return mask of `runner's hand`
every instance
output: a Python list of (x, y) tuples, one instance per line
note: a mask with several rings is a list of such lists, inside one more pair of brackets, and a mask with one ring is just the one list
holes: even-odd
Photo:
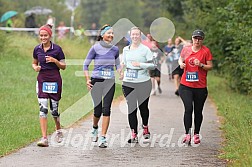
[(37, 66), (33, 69), (37, 72), (39, 72), (41, 70), (41, 66)]
[(50, 56), (45, 56), (46, 60), (46, 63), (51, 63), (49, 62), (55, 63), (57, 60), (54, 58)]
[(91, 83), (91, 80), (87, 80), (87, 82), (86, 82), (88, 90), (91, 90), (93, 86)]
[(138, 62), (132, 62), (132, 65), (135, 67), (140, 67), (140, 63)]
[(119, 74), (119, 80), (123, 80), (124, 76), (124, 74), (122, 70)]
[(181, 63), (180, 66), (181, 69), (183, 69), (187, 66), (186, 65), (185, 63)]
[(200, 66), (200, 62), (197, 58), (196, 60), (195, 58), (194, 63), (196, 66)]

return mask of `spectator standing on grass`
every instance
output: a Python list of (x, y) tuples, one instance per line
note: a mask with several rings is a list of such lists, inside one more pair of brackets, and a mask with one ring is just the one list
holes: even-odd
[(97, 34), (98, 36), (97, 31), (97, 27), (96, 23), (92, 23), (91, 26), (90, 30), (89, 31), (90, 33), (89, 40), (92, 46), (94, 44), (97, 38)]
[[(14, 22), (14, 17), (9, 18), (6, 22), (6, 28), (14, 28), (15, 27)], [(6, 33), (10, 33), (11, 31), (12, 30), (7, 30)]]
[(25, 20), (25, 27), (28, 28), (36, 28), (37, 27), (35, 19), (35, 14), (33, 13), (30, 14), (32, 15), (27, 16)]
[(57, 36), (58, 40), (61, 40), (65, 38), (66, 34), (68, 31), (66, 26), (65, 25), (64, 21), (60, 21), (59, 26), (57, 28)]
[(48, 20), (47, 18), (46, 24), (48, 24), (52, 26), (54, 26), (54, 18), (50, 15), (48, 15)]
[[(25, 20), (25, 28), (36, 28), (37, 27), (35, 19), (35, 14), (33, 13), (30, 14), (32, 15), (27, 16)], [(35, 35), (36, 34), (34, 30), (33, 32), (28, 32), (32, 35)]]

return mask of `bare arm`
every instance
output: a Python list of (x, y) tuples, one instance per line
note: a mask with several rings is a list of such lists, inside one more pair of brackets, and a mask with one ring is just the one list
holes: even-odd
[(65, 60), (63, 59), (59, 61), (56, 59), (50, 56), (46, 56), (46, 62), (49, 63), (47, 62), (52, 62), (56, 64), (58, 68), (62, 69), (63, 70), (67, 69), (66, 68)]
[(207, 64), (200, 63), (200, 67), (205, 70), (212, 70), (213, 66), (213, 65), (212, 61), (208, 61), (206, 62)]
[(32, 69), (33, 67), (34, 71), (39, 72), (41, 70), (41, 66), (38, 65), (38, 60), (37, 59), (33, 59), (32, 65)]
[(86, 84), (88, 89), (91, 90), (93, 86), (91, 83), (91, 80), (90, 79), (88, 70), (84, 70), (84, 75), (86, 79)]
[(124, 77), (124, 67), (125, 67), (124, 63), (121, 63), (121, 68), (119, 72), (118, 70), (119, 74), (119, 80), (122, 80)]
[(189, 42), (182, 38), (183, 37), (178, 36), (178, 37), (182, 42), (184, 45), (188, 44)]
[(185, 62), (184, 64), (184, 59), (181, 57), (180, 56), (178, 62), (179, 64), (181, 69), (184, 69), (186, 66)]

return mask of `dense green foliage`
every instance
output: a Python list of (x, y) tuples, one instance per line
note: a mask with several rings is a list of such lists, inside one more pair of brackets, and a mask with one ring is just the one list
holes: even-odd
[[(167, 0), (163, 0), (163, 3), (166, 4), (166, 9), (171, 12), (175, 19), (175, 25), (187, 25), (183, 28), (188, 32), (185, 33), (187, 38), (190, 38), (191, 32), (195, 29), (201, 29), (205, 31), (206, 35), (205, 43), (211, 50), (214, 57), (215, 70), (229, 81), (229, 86), (234, 90), (247, 94), (252, 94), (252, 29), (252, 1), (248, 0), (237, 0), (219, 1), (205, 0), (201, 1), (195, 0), (183, 0), (179, 1)], [(177, 30), (183, 35), (183, 29), (181, 26), (177, 26)], [(180, 18), (182, 14), (183, 19)]]
[[(103, 12), (101, 16), (100, 21), (101, 24), (110, 23), (112, 25), (122, 18), (127, 18), (136, 25), (140, 27), (142, 27), (143, 26), (142, 11), (137, 9), (141, 8), (140, 7), (139, 1), (130, 0), (126, 1), (118, 2), (118, 0), (109, 0), (107, 3), (107, 9), (104, 11)], [(112, 18), (111, 15), (114, 15)], [(129, 13), (129, 9), (131, 10)]]

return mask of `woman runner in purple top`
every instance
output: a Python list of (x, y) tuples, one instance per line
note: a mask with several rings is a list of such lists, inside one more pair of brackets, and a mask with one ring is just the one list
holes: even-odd
[(37, 81), (37, 95), (39, 104), (40, 112), (40, 123), (42, 134), (42, 139), (36, 145), (43, 147), (48, 147), (47, 130), (47, 123), (48, 105), (48, 101), (50, 105), (50, 110), (55, 122), (56, 126), (56, 142), (62, 142), (63, 135), (61, 131), (58, 108), (59, 100), (61, 99), (62, 83), (62, 79), (59, 71), (60, 69), (64, 70), (66, 67), (65, 60), (65, 56), (60, 46), (55, 44), (50, 41), (52, 34), (51, 25), (45, 25), (39, 28), (39, 36), (41, 43), (34, 48), (33, 55), (33, 59), (32, 66), (35, 71), (38, 72)]
[[(102, 114), (103, 114), (102, 127), (102, 132), (101, 136), (99, 140), (99, 148), (107, 148), (106, 135), (110, 120), (111, 106), (112, 101), (114, 96), (115, 88), (115, 84), (114, 67), (120, 74), (120, 69), (119, 50), (117, 46), (115, 46), (111, 43), (114, 36), (113, 32), (113, 28), (109, 25), (104, 25), (100, 30), (100, 34), (98, 37), (98, 42), (92, 46), (84, 62), (84, 74), (86, 78), (87, 88), (91, 90), (91, 94), (94, 106), (93, 127), (92, 133), (94, 142), (97, 142), (98, 138), (98, 123)], [(92, 60), (94, 60), (94, 69), (93, 69), (91, 78), (90, 80), (88, 68)]]

